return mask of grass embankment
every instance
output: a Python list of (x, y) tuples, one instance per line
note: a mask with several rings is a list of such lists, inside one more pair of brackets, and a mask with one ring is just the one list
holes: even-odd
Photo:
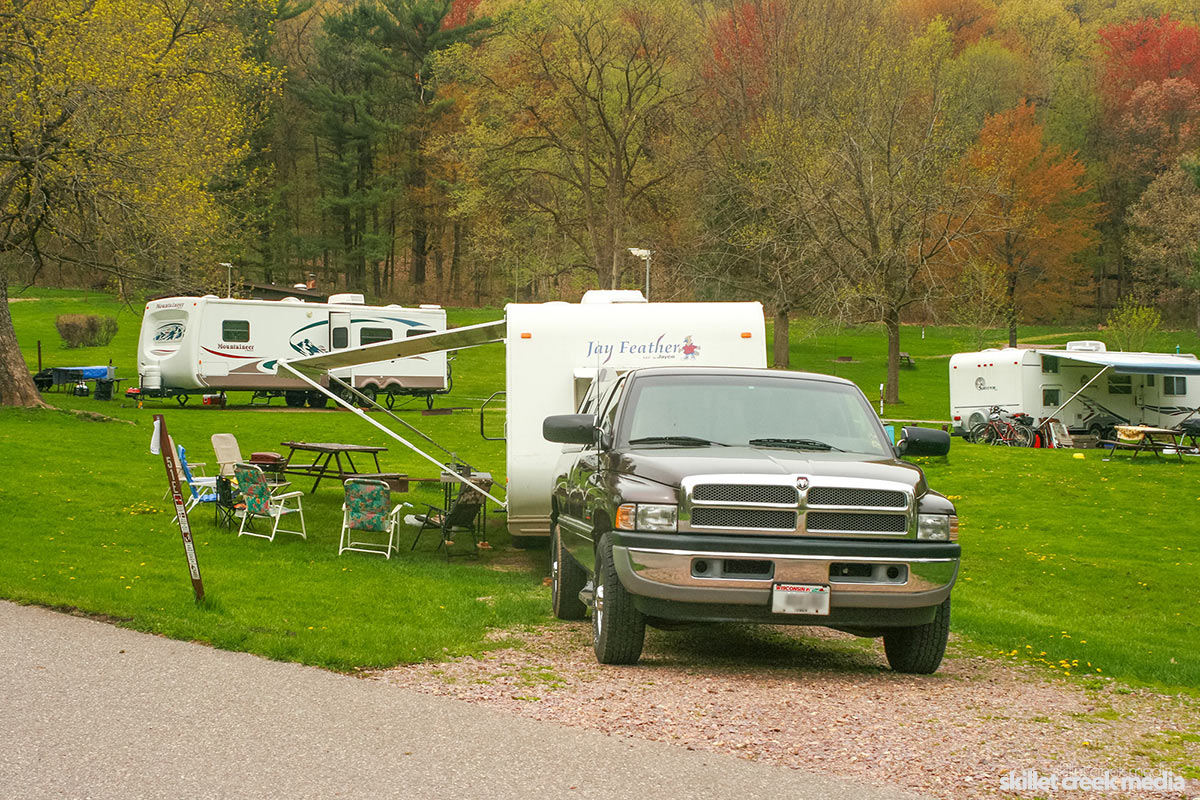
[[(137, 424), (100, 423), (57, 412), (0, 410), (0, 596), (22, 601), (73, 607), (122, 619), (131, 627), (274, 657), (345, 669), (471, 653), (491, 646), (488, 632), (549, 621), (547, 593), (541, 583), (542, 552), (509, 551), (500, 515), (492, 513), (491, 537), (498, 547), (479, 559), (444, 562), (427, 536), (415, 554), (404, 551), (389, 561), (356, 554), (336, 556), (342, 494), (333, 482), (304, 498), (309, 540), (281, 534), (273, 544), (215, 528), (207, 510), (193, 515), (199, 556), (211, 602), (201, 608), (192, 603), (179, 536), (164, 501), (161, 460), (147, 453), (153, 409), (50, 394), (53, 404), (107, 413)], [(956, 443), (949, 458), (925, 464), (932, 486), (955, 498), (962, 517), (963, 571), (955, 596), (955, 629), (989, 648), (1072, 675), (1091, 672), (1168, 688), (1200, 689), (1200, 594), (1195, 589), (1200, 463), (1168, 461), (1104, 462), (1095, 450), (1076, 460), (1069, 451), (1009, 450)], [(294, 438), (387, 445), (383, 468), (431, 477), (435, 469), (346, 412), (247, 408), (248, 394), (234, 393), (231, 409), (162, 405), (172, 433), (194, 460), (212, 461), (209, 437), (214, 432), (235, 432), (246, 454)], [(56, 313), (117, 313), (119, 306), (106, 296), (50, 292), (43, 300), (11, 305), (27, 359), (41, 336), (46, 365), (105, 364), (111, 355), (120, 375), (133, 376), (137, 323), (127, 309), (120, 318), (122, 330), (109, 348), (59, 349), (52, 319)], [(910, 328), (903, 339), (918, 366), (901, 374), (904, 403), (884, 415), (938, 420), (946, 415), (946, 356), (963, 346), (955, 329)], [(884, 370), (880, 332), (868, 326), (795, 342), (794, 367), (841, 374), (876, 392)], [(479, 439), (477, 413), (420, 417), (415, 403), (401, 415), (503, 482), (503, 445)], [(455, 365), (455, 390), (436, 405), (474, 408), (503, 383), (503, 348), (484, 347), (460, 352)], [(452, 325), (498, 318), (500, 311), (486, 309), (451, 312)], [(1154, 348), (1197, 350), (1196, 337), (1167, 334)], [(1036, 329), (1041, 341), (1063, 341), (1080, 335)], [(412, 502), (440, 499), (432, 488), (403, 497)], [(497, 431), (503, 418), (497, 413), (488, 426)], [(835, 362), (847, 354), (859, 363)]]

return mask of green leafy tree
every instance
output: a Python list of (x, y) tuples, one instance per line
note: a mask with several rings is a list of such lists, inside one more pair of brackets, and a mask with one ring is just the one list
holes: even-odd
[(138, 0), (0, 0), (0, 405), (41, 404), (20, 353), (7, 304), (8, 283), (22, 270), (35, 273), (46, 261), (61, 260), (140, 279), (170, 281), (216, 260), (210, 248), (223, 227), (222, 212), (208, 188), (209, 181), (235, 164), (245, 153), (247, 136), (256, 121), (251, 98), (270, 87), (274, 73), (247, 54), (251, 47), (236, 23), (249, 3), (170, 4)]

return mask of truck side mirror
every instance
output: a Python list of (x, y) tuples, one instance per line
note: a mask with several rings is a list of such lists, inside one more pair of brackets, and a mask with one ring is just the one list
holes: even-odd
[(943, 456), (949, 452), (951, 442), (950, 435), (944, 431), (913, 426), (902, 427), (901, 437), (896, 446), (896, 452), (898, 456)]
[(590, 445), (596, 442), (597, 416), (589, 414), (568, 414), (546, 417), (543, 422), (543, 437), (548, 441), (566, 444), (573, 444)]

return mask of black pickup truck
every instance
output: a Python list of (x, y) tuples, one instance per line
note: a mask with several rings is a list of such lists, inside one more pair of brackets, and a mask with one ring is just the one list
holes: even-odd
[(883, 640), (889, 664), (898, 672), (933, 673), (940, 665), (948, 635), (951, 589), (958, 571), (957, 516), (952, 502), (928, 488), (921, 469), (898, 459), (903, 455), (944, 455), (950, 446), (948, 433), (909, 427), (894, 447), (866, 398), (852, 382), (824, 375), (756, 369), (672, 367), (639, 369), (614, 378), (594, 398), (588, 413), (546, 417), (542, 435), (565, 445), (553, 487), (551, 562), (553, 610), (561, 619), (583, 619), (591, 607), (596, 657), (603, 663), (635, 663), (641, 655), (645, 627), (714, 622), (819, 625)]

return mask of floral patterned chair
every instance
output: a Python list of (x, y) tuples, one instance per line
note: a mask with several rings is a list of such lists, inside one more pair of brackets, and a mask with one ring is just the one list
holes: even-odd
[[(277, 532), (292, 533), (307, 539), (301, 500), (304, 492), (296, 491), (275, 495), (271, 495), (271, 486), (266, 475), (258, 465), (246, 463), (237, 463), (234, 468), (234, 473), (245, 504), (238, 536), (247, 535), (273, 540)], [(292, 513), (299, 514), (300, 530), (283, 529), (279, 527), (283, 517)], [(270, 535), (253, 531), (254, 520), (260, 517), (273, 520)], [(288, 507), (291, 500), (295, 500), (295, 507)]]
[(347, 551), (381, 554), (390, 559), (391, 552), (397, 549), (395, 542), (401, 509), (411, 505), (407, 503), (397, 504), (389, 510), (390, 488), (384, 481), (351, 478), (345, 481), (345, 500), (343, 506), (343, 520), (339, 544), (339, 555)]

